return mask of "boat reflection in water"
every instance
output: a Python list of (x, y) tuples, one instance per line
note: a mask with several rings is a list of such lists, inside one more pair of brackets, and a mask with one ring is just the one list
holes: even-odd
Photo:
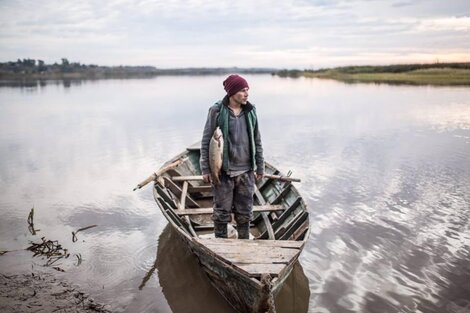
[[(205, 273), (199, 265), (197, 259), (180, 238), (174, 229), (168, 224), (162, 232), (159, 238), (157, 256), (153, 266), (144, 278), (140, 287), (141, 290), (156, 270), (158, 272), (159, 282), (166, 299), (172, 311), (176, 313), (191, 312), (195, 313), (216, 312), (236, 312), (211, 284)], [(276, 313), (307, 312), (310, 293), (307, 279), (298, 260), (294, 265), (293, 270), (287, 278), (275, 300)]]

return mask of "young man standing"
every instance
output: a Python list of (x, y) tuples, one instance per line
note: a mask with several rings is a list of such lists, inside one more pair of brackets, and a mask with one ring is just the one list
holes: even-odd
[(209, 163), (209, 147), (210, 141), (216, 127), (221, 127), (224, 142), (223, 161), (219, 184), (212, 184), (214, 197), (214, 210), (213, 217), (215, 238), (227, 238), (227, 223), (231, 221), (231, 213), (234, 213), (236, 222), (239, 239), (249, 239), (249, 224), (252, 218), (253, 200), (255, 181), (261, 179), (264, 174), (264, 163), (262, 146), (255, 107), (248, 100), (248, 93), (249, 87), (247, 81), (239, 75), (229, 75), (223, 83), (224, 88), (227, 93), (225, 97), (210, 108), (202, 137), (200, 165), (205, 183), (211, 181), (211, 171)]

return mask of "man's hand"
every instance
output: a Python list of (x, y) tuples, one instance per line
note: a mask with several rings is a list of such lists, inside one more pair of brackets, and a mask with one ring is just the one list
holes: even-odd
[(211, 175), (209, 174), (204, 174), (203, 177), (203, 181), (206, 183), (211, 183)]
[(256, 173), (255, 174), (256, 181), (257, 181), (261, 180), (264, 176), (264, 174), (260, 174)]

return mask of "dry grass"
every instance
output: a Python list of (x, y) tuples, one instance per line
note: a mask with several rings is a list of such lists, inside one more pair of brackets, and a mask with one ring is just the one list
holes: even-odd
[(304, 73), (304, 77), (311, 77), (332, 79), (349, 82), (368, 82), (381, 83), (404, 84), (427, 85), (470, 85), (470, 69), (434, 68), (430, 69), (423, 69), (400, 73), (345, 73), (335, 70), (330, 70), (322, 72), (308, 72)]

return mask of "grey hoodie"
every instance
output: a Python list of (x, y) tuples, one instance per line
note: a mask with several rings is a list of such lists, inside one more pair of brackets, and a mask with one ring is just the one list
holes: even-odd
[[(247, 125), (245, 115), (248, 111), (252, 109), (252, 105), (248, 103), (242, 106), (242, 111), (237, 117), (230, 108), (229, 111), (229, 138), (224, 138), (224, 142), (228, 145), (230, 165), (228, 174), (233, 173), (240, 173), (255, 169), (251, 168), (250, 144)], [(217, 125), (217, 121), (219, 110), (216, 106), (212, 106), (209, 111), (203, 133), (201, 144), (201, 152), (200, 163), (202, 175), (210, 173), (209, 158), (209, 146), (210, 140)], [(259, 175), (264, 173), (264, 163), (263, 152), (260, 133), (258, 127), (258, 122), (256, 122), (254, 130), (254, 136), (256, 151), (255, 150), (256, 171)], [(226, 96), (222, 101), (222, 105), (228, 105), (228, 99)]]

